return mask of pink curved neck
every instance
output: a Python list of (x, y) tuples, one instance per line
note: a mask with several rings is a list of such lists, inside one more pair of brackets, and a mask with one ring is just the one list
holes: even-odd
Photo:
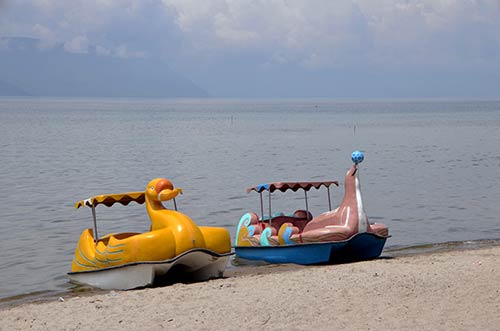
[(351, 233), (366, 232), (368, 225), (366, 214), (364, 210), (363, 203), (358, 175), (359, 170), (357, 165), (353, 165), (346, 174), (344, 187), (345, 189), (343, 198), (339, 206), (336, 210), (322, 214), (316, 217), (304, 227), (304, 232), (330, 226), (343, 227), (349, 229)]

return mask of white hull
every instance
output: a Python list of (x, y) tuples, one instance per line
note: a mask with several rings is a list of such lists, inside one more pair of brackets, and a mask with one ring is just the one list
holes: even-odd
[(221, 255), (205, 250), (191, 250), (180, 255), (170, 260), (158, 262), (145, 262), (104, 269), (92, 271), (68, 273), (70, 281), (79, 284), (85, 284), (102, 289), (110, 289), (125, 290), (149, 286), (160, 279), (179, 278), (179, 276), (192, 281), (201, 281), (213, 278), (222, 277), (231, 253)]

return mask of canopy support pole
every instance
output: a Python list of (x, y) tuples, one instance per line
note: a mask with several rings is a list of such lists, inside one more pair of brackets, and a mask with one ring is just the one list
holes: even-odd
[(330, 191), (328, 186), (327, 185), (328, 200), (329, 208), (330, 212), (332, 210), (331, 203)]
[(269, 225), (271, 228), (272, 218), (271, 202), (271, 192), (269, 189)]
[(261, 219), (265, 218), (264, 217), (264, 212), (263, 201), (263, 197), (262, 192), (259, 192), (260, 196), (260, 200), (261, 214)]
[(308, 202), (307, 196), (307, 192), (305, 189), (304, 192), (305, 196), (305, 200), (307, 215), (307, 219), (309, 215)]
[(93, 203), (91, 207), (92, 209), (93, 222), (94, 228), (94, 242), (97, 243), (98, 239), (97, 225), (96, 218), (95, 206)]
[(173, 198), (173, 202), (175, 211), (178, 211), (176, 202), (175, 198)]

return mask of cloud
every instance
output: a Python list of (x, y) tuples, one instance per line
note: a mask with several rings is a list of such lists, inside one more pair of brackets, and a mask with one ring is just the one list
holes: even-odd
[(128, 0), (78, 0), (66, 1), (44, 0), (12, 0), (7, 2), (5, 8), (0, 10), (0, 37), (28, 37), (40, 39), (44, 47), (59, 45), (63, 45), (68, 52), (96, 52), (101, 55), (124, 57), (133, 57), (156, 56), (165, 53), (165, 48), (171, 49), (174, 43), (168, 43), (176, 36), (172, 35), (173, 28), (164, 5), (158, 0), (146, 0), (142, 1)]
[(39, 46), (43, 49), (53, 47), (57, 42), (56, 36), (55, 36), (54, 32), (45, 26), (40, 24), (35, 24), (32, 29), (33, 33), (33, 36), (39, 40), (40, 40)]
[(88, 53), (90, 44), (88, 38), (85, 36), (78, 36), (65, 43), (64, 44), (64, 49), (69, 52), (72, 53), (84, 53), (82, 54)]
[(484, 65), (499, 61), (500, 54), (500, 6), (498, 0), (459, 1), (455, 0), (340, 0), (336, 1), (322, 0), (257, 0), (251, 1), (217, 0), (206, 1), (190, 0), (79, 0), (67, 1), (45, 0), (9, 0), (0, 9), (0, 36), (26, 36), (40, 39), (45, 48), (60, 42), (68, 52), (95, 52), (103, 56), (136, 57), (161, 57), (182, 63), (193, 62), (224, 62), (227, 58), (245, 57), (262, 66), (294, 65), (310, 69), (368, 66), (401, 66)]
[(132, 51), (128, 49), (126, 45), (120, 45), (112, 50), (111, 53), (118, 57), (123, 58), (144, 58), (147, 56), (145, 52), (141, 51)]
[(489, 55), (498, 60), (500, 35), (492, 31), (500, 31), (499, 1), (422, 0), (418, 1), (384, 0), (375, 2), (370, 0), (346, 1), (212, 1), (206, 2), (178, 0), (165, 0), (164, 4), (177, 10), (176, 23), (194, 50), (218, 54), (250, 51), (267, 53), (267, 63), (273, 61), (294, 63), (313, 68), (348, 65), (357, 63), (386, 64), (433, 64), (440, 65), (452, 61), (470, 60), (475, 61), (487, 60), (482, 49), (490, 49)]

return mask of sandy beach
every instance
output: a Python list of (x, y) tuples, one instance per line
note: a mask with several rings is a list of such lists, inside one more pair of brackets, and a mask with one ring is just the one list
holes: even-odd
[(372, 261), (335, 265), (291, 268), (287, 266), (265, 266), (233, 269), (226, 278), (191, 284), (176, 284), (164, 287), (129, 291), (113, 291), (89, 296), (71, 297), (40, 303), (30, 303), (4, 308), (0, 312), (0, 330), (162, 330), (240, 330), (244, 329), (289, 330), (484, 330), (500, 330), (500, 247), (485, 248), (424, 254), (401, 257), (387, 257)]

